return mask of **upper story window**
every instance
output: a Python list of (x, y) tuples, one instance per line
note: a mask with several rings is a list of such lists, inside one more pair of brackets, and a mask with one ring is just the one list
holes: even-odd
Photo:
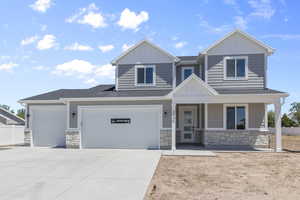
[(224, 79), (227, 80), (240, 80), (247, 79), (248, 75), (248, 57), (242, 56), (237, 56), (233, 57), (225, 57), (224, 60)]
[(146, 86), (151, 85), (149, 86), (155, 85), (155, 65), (137, 65), (135, 68), (135, 78), (136, 76), (135, 84), (138, 86)]
[(247, 106), (245, 105), (225, 105), (226, 125), (226, 129), (242, 129), (242, 130), (246, 129), (247, 117)]
[(182, 71), (181, 76), (182, 81), (183, 81), (187, 78), (192, 74), (194, 73), (194, 67), (182, 67)]

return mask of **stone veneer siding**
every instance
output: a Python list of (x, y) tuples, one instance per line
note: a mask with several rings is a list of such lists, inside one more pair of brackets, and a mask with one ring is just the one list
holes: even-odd
[(28, 129), (25, 129), (24, 132), (24, 145), (26, 146), (30, 146), (31, 144), (32, 135), (32, 131)]
[(160, 131), (160, 149), (171, 149), (172, 141), (172, 130), (170, 129), (163, 129), (161, 130)]
[(253, 130), (205, 130), (204, 133), (204, 145), (208, 146), (211, 145), (237, 145), (261, 147), (268, 147), (270, 139), (270, 135), (269, 132), (264, 132)]
[(66, 130), (65, 134), (66, 138), (66, 148), (80, 148), (80, 131), (78, 130)]

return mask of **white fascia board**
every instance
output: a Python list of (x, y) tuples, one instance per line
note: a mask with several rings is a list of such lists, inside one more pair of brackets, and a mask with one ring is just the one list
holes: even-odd
[(17, 102), (22, 104), (24, 103), (27, 104), (34, 104), (32, 103), (37, 104), (55, 104), (64, 103), (63, 101), (59, 100), (21, 100)]
[(254, 37), (238, 29), (235, 30), (226, 35), (222, 38), (214, 43), (210, 46), (202, 51), (200, 54), (207, 54), (208, 51), (213, 48), (217, 46), (222, 42), (233, 35), (233, 34), (238, 33), (240, 34), (249, 40), (257, 44), (267, 50), (268, 54), (270, 55), (274, 53), (275, 51), (275, 49), (254, 38)]
[(143, 40), (142, 40), (124, 52), (119, 56), (113, 60), (111, 62), (112, 65), (116, 65), (120, 59), (127, 55), (128, 54), (133, 50), (137, 48), (139, 46), (144, 43), (146, 43), (155, 48), (161, 52), (165, 54), (175, 60), (174, 61), (174, 62), (178, 62), (181, 60), (177, 57), (172, 55), (158, 46), (149, 41), (150, 40), (145, 39)]

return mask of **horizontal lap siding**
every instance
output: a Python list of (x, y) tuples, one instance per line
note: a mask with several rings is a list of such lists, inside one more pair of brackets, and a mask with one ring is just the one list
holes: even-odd
[(119, 90), (134, 89), (153, 89), (157, 88), (164, 89), (168, 89), (172, 88), (172, 63), (163, 63), (161, 64), (154, 64), (156, 67), (156, 82), (155, 86), (139, 87), (141, 86), (137, 87), (135, 85), (135, 65), (119, 65), (118, 68), (118, 88)]
[(207, 124), (208, 128), (223, 128), (223, 104), (208, 104), (207, 107)]
[(249, 128), (264, 128), (265, 122), (265, 105), (262, 103), (251, 103), (253, 104), (249, 104)]
[(243, 56), (248, 56), (248, 80), (224, 80), (224, 71), (223, 58), (227, 55), (212, 55), (208, 56), (208, 84), (215, 88), (239, 88), (237, 87), (246, 88), (263, 88), (264, 86), (264, 54), (246, 54), (248, 55), (241, 55)]

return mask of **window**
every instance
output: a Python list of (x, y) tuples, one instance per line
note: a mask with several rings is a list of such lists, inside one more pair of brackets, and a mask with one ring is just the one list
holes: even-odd
[(194, 73), (194, 67), (183, 67), (182, 70), (182, 81), (183, 81), (187, 78), (193, 73)]
[(226, 128), (229, 129), (242, 129), (242, 130), (246, 129), (246, 106), (242, 105), (228, 105), (230, 106), (226, 106), (226, 111), (225, 109), (226, 115)]
[(136, 78), (136, 85), (154, 85), (154, 80), (155, 66), (153, 65), (140, 65), (136, 66), (136, 74), (135, 72)]
[(224, 71), (225, 71), (224, 75), (224, 79), (234, 80), (237, 79), (237, 80), (242, 79), (247, 79), (247, 73), (248, 65), (247, 67), (248, 60), (247, 62), (248, 58), (246, 57), (238, 56), (236, 57), (225, 57), (224, 60)]

